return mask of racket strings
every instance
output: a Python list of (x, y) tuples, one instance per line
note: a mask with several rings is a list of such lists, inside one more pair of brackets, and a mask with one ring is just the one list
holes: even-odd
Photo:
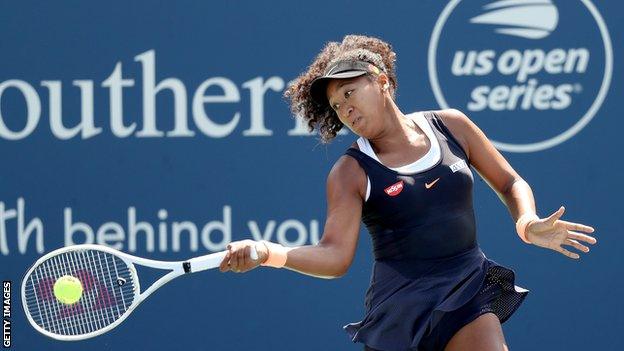
[[(103, 269), (101, 258), (99, 252), (89, 252), (86, 255), (85, 265), (92, 271), (86, 273), (82, 270), (76, 272), (82, 279), (85, 283), (85, 302), (81, 305), (64, 306), (65, 308), (60, 311), (60, 316), (71, 323), (75, 318), (79, 319), (78, 324), (73, 326), (73, 333), (82, 333), (81, 329), (86, 329), (87, 332), (103, 328), (118, 318), (121, 314), (114, 297), (111, 297), (108, 287), (104, 286), (101, 282), (107, 282), (99, 273), (101, 272), (97, 268)], [(108, 308), (116, 305), (118, 313), (115, 316), (115, 311)], [(91, 317), (85, 319), (84, 316)], [(99, 265), (101, 267), (94, 267)], [(87, 310), (85, 312), (85, 305)]]
[[(33, 273), (31, 277), (31, 283), (33, 287), (36, 287), (35, 300), (41, 302), (37, 307), (45, 313), (40, 318), (46, 317), (42, 324), (38, 323), (47, 330), (61, 334), (71, 334), (66, 330), (71, 329), (74, 334), (79, 323), (83, 317), (75, 317), (71, 320), (66, 320), (69, 316), (73, 316), (73, 311), (80, 311), (79, 305), (61, 305), (57, 304), (53, 295), (52, 291), (55, 278), (64, 275), (66, 270), (62, 268), (57, 258), (52, 258), (39, 266)], [(36, 312), (30, 311), (32, 316), (36, 319), (38, 317)], [(27, 302), (31, 301), (27, 296)]]
[[(70, 335), (83, 333), (105, 327), (110, 321), (117, 318), (125, 308), (116, 306), (113, 299), (101, 283), (103, 277), (93, 277), (87, 272), (77, 269), (85, 267), (92, 270), (97, 256), (102, 261), (102, 256), (96, 252), (82, 255), (85, 260), (81, 262), (67, 262), (63, 256), (51, 260), (42, 266), (42, 271), (60, 276), (69, 273), (81, 278), (86, 292), (80, 304), (62, 305), (50, 303), (50, 288), (45, 286), (50, 283), (44, 280), (44, 306), (54, 310), (47, 314), (50, 329), (63, 332)], [(118, 308), (117, 312), (108, 308), (114, 306)], [(118, 299), (119, 294), (115, 294), (115, 299)], [(89, 318), (89, 311), (94, 318)], [(64, 265), (69, 266), (63, 270)], [(124, 294), (120, 295), (125, 299)], [(40, 298), (36, 296), (36, 300)]]
[[(128, 309), (132, 304), (135, 294), (134, 274), (123, 260), (109, 253), (95, 250), (76, 250), (62, 253), (46, 260), (33, 270), (27, 280), (25, 295), (28, 312), (36, 324), (48, 332), (60, 335), (84, 335), (103, 329), (118, 320)], [(82, 295), (79, 301), (70, 305), (63, 304), (54, 297), (53, 287), (58, 278), (68, 275), (76, 277), (81, 282), (83, 289)]]

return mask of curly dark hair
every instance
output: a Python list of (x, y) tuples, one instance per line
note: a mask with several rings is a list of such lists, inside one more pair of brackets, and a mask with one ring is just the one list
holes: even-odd
[(295, 79), (293, 84), (288, 87), (284, 94), (285, 98), (290, 99), (290, 107), (293, 114), (304, 119), (308, 123), (309, 131), (318, 130), (322, 143), (327, 143), (333, 139), (343, 126), (335, 112), (328, 104), (320, 104), (312, 99), (310, 92), (310, 87), (315, 78), (323, 75), (327, 67), (335, 62), (343, 60), (358, 60), (368, 62), (376, 66), (388, 76), (391, 87), (391, 93), (393, 97), (397, 87), (395, 68), (396, 54), (392, 49), (391, 45), (377, 38), (358, 35), (346, 35), (341, 42), (328, 42), (305, 72)]

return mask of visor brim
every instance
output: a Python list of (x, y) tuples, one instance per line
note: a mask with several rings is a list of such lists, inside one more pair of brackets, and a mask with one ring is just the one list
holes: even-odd
[(310, 94), (313, 100), (320, 105), (324, 105), (328, 104), (328, 100), (326, 94), (327, 85), (331, 79), (346, 79), (358, 77), (364, 75), (368, 73), (367, 71), (355, 70), (350, 71), (342, 72), (316, 78), (312, 83), (310, 87)]

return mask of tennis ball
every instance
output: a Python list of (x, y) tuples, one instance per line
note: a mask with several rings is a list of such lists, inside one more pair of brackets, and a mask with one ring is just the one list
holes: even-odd
[(54, 294), (58, 301), (64, 304), (74, 304), (81, 298), (83, 290), (82, 284), (78, 278), (69, 275), (65, 275), (57, 280), (56, 281), (53, 288)]

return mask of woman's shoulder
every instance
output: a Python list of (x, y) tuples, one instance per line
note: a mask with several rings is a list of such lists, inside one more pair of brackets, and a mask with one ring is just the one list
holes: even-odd
[(345, 152), (334, 164), (330, 172), (330, 176), (332, 172), (339, 173), (345, 173), (343, 172), (351, 173), (360, 171), (363, 172), (363, 170), (359, 163), (357, 159), (357, 155), (353, 155), (352, 150), (361, 151), (358, 141), (360, 139), (356, 139), (345, 151)]
[(347, 154), (344, 154), (335, 162), (327, 178), (327, 184), (330, 189), (341, 189), (342, 191), (355, 192), (364, 197), (366, 190), (366, 173), (355, 158)]
[(415, 111), (405, 115), (409, 118), (416, 118), (422, 116), (428, 119), (433, 119), (437, 118), (448, 128), (453, 132), (461, 133), (463, 128), (467, 125), (468, 118), (462, 111), (455, 109), (443, 109), (439, 110), (435, 110)]
[(470, 131), (470, 126), (472, 123), (467, 115), (461, 111), (457, 109), (445, 109), (439, 110), (431, 111), (448, 129), (455, 138), (460, 143), (464, 150), (468, 150), (468, 145), (467, 136)]
[(452, 108), (447, 108), (449, 109), (431, 110), (415, 111), (406, 115), (409, 116), (415, 116), (422, 115), (424, 116), (431, 115), (438, 118), (443, 120), (443, 122), (450, 121), (451, 123), (456, 122), (460, 122), (468, 118), (466, 114), (460, 110)]

